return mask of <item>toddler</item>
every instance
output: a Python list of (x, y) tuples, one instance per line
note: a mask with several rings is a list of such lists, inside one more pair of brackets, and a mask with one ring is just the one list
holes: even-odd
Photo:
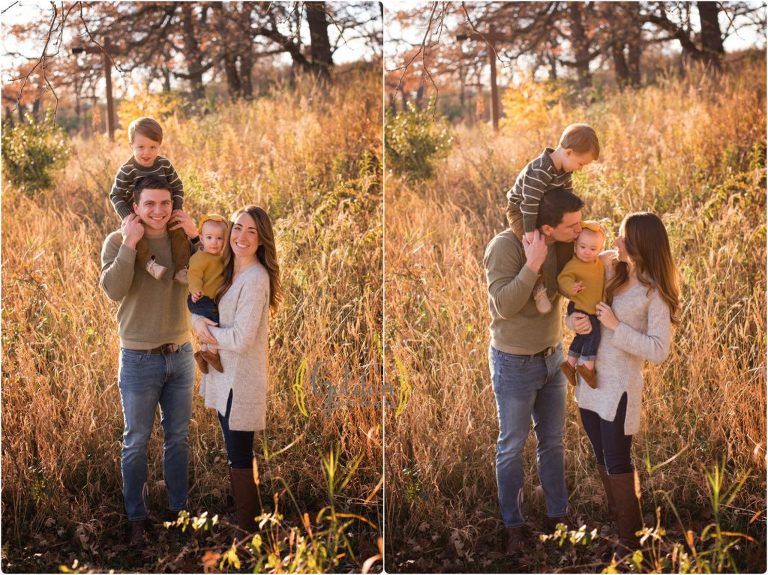
[[(133, 213), (133, 191), (136, 183), (140, 178), (150, 174), (158, 176), (166, 181), (172, 194), (173, 210), (181, 210), (183, 203), (183, 184), (169, 160), (159, 155), (159, 150), (163, 137), (162, 128), (158, 122), (148, 117), (142, 117), (133, 121), (128, 127), (128, 135), (133, 154), (129, 160), (121, 166), (115, 177), (110, 193), (110, 199), (116, 212), (123, 221)], [(174, 266), (174, 280), (187, 285), (187, 267), (190, 257), (190, 244), (182, 228), (172, 230), (170, 221), (168, 225)], [(136, 245), (136, 265), (145, 270), (154, 278), (160, 280), (167, 270), (155, 261), (155, 256), (151, 254), (147, 240), (142, 237)]]
[[(190, 257), (188, 276), (189, 286), (188, 308), (194, 314), (205, 317), (217, 323), (220, 321), (217, 305), (214, 299), (224, 280), (224, 270), (229, 250), (227, 249), (228, 223), (224, 217), (216, 214), (204, 215), (200, 223), (200, 249)], [(205, 344), (201, 344), (201, 350), (194, 353), (194, 357), (202, 373), (208, 373), (208, 363), (218, 371), (224, 373), (218, 350), (209, 347)]]
[[(572, 173), (599, 159), (600, 147), (595, 131), (588, 124), (570, 124), (562, 133), (557, 149), (547, 147), (540, 155), (525, 166), (518, 176), (513, 187), (506, 194), (508, 201), (507, 218), (513, 231), (520, 237), (524, 236), (532, 242), (542, 195), (554, 189), (564, 189), (572, 193)], [(552, 308), (545, 286), (540, 278), (533, 290), (534, 300), (538, 311), (543, 314), (549, 313)]]
[[(569, 349), (567, 360), (561, 364), (561, 369), (571, 384), (575, 385), (577, 371), (591, 388), (596, 388), (596, 371), (594, 367), (597, 350), (600, 342), (600, 325), (596, 315), (596, 305), (602, 301), (605, 286), (604, 265), (599, 256), (602, 250), (605, 239), (604, 231), (596, 221), (586, 221), (582, 224), (582, 231), (574, 242), (574, 256), (565, 266), (558, 276), (558, 285), (561, 293), (570, 299), (567, 309), (568, 316), (577, 310), (588, 315), (592, 328), (589, 334), (575, 336)], [(579, 356), (583, 359), (583, 364), (576, 366)]]

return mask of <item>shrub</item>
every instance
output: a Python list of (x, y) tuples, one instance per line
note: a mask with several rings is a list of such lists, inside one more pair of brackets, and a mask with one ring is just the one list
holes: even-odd
[(387, 165), (395, 173), (415, 181), (430, 179), (434, 174), (433, 164), (435, 160), (445, 157), (450, 149), (452, 140), (448, 127), (442, 119), (436, 119), (432, 109), (418, 110), (410, 103), (408, 110), (387, 119), (385, 140)]
[(14, 185), (31, 190), (39, 190), (51, 187), (53, 171), (64, 166), (69, 154), (69, 148), (64, 131), (49, 118), (41, 122), (32, 121), (12, 126), (7, 124), (2, 134), (2, 150), (4, 174)]

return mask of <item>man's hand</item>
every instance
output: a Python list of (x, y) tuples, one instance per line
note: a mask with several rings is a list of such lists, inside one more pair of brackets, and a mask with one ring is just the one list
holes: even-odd
[(522, 241), (526, 258), (526, 264), (534, 273), (538, 274), (547, 256), (548, 248), (546, 244), (544, 235), (537, 229), (533, 233), (533, 240), (529, 242), (526, 236), (523, 237)]
[(573, 328), (576, 333), (580, 335), (585, 335), (591, 333), (592, 329), (592, 326), (587, 315), (581, 312), (574, 312), (570, 317)]
[(195, 238), (198, 234), (198, 229), (193, 219), (182, 210), (174, 210), (169, 220), (170, 229), (175, 230), (180, 228), (183, 229), (188, 238)]
[(202, 291), (198, 291), (192, 294), (191, 293), (191, 298), (194, 303), (196, 303), (203, 297), (203, 293)]
[(583, 282), (579, 281), (573, 284), (572, 288), (572, 292), (573, 294), (577, 294), (584, 290), (584, 286)]
[(145, 229), (138, 215), (134, 213), (124, 218), (121, 224), (121, 233), (123, 240), (123, 244), (135, 250), (137, 243), (144, 235)]

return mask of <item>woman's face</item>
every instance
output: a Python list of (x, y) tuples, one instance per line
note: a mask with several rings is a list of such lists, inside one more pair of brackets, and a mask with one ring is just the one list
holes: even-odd
[(259, 243), (259, 238), (255, 220), (246, 212), (242, 212), (236, 219), (233, 224), (230, 239), (230, 246), (235, 257), (251, 257), (255, 256)]
[(630, 259), (626, 250), (625, 239), (623, 230), (615, 239), (614, 244), (618, 251), (618, 260), (624, 262), (629, 263)]

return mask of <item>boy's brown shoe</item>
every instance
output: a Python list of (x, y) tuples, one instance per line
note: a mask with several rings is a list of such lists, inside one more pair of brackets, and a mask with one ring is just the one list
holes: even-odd
[(145, 268), (148, 273), (157, 280), (161, 280), (167, 270), (167, 268), (157, 263), (153, 255), (149, 260)]
[(578, 373), (591, 388), (596, 389), (597, 387), (596, 374), (596, 370), (588, 368), (582, 364), (576, 366), (576, 370)]
[(546, 288), (542, 285), (535, 289), (533, 296), (534, 302), (537, 310), (541, 314), (548, 314), (552, 310), (552, 306), (547, 294)]
[(205, 361), (211, 366), (218, 371), (222, 373), (224, 372), (223, 367), (221, 363), (220, 356), (217, 352), (207, 351), (208, 350), (200, 352)]
[(576, 368), (566, 361), (561, 363), (560, 368), (565, 375), (569, 383), (574, 386), (577, 384), (577, 375)]
[(188, 285), (189, 281), (188, 280), (188, 272), (187, 268), (183, 268), (176, 272), (173, 279), (177, 282), (184, 285)]
[(202, 351), (196, 351), (193, 356), (196, 362), (198, 367), (203, 374), (207, 374), (209, 371), (208, 364), (203, 356)]

